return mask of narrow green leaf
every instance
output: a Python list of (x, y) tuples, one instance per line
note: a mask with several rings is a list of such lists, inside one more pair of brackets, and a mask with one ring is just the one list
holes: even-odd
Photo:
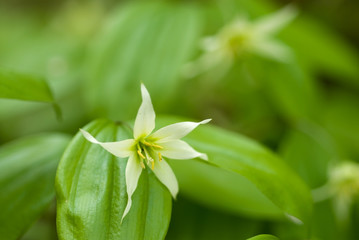
[(13, 99), (34, 101), (49, 102), (53, 102), (54, 100), (52, 94), (48, 85), (43, 79), (28, 75), (19, 73), (11, 72), (0, 71), (0, 98), (4, 98)]
[(336, 145), (330, 135), (323, 129), (313, 124), (303, 123), (295, 130), (291, 130), (283, 140), (280, 145), (280, 152), (282, 156), (286, 161), (302, 178), (311, 188), (317, 188), (322, 186), (326, 183), (327, 179), (329, 165), (339, 159), (340, 159)]
[(61, 118), (61, 112), (59, 106), (56, 104), (51, 91), (48, 85), (44, 79), (37, 77), (29, 75), (7, 71), (1, 70), (0, 73), (0, 98), (13, 99), (31, 101), (37, 101), (41, 102), (52, 103), (53, 107), (58, 118)]
[[(243, 136), (212, 126), (202, 126), (185, 138), (189, 144), (201, 152), (207, 153), (209, 158), (209, 163), (213, 164), (225, 170), (242, 175), (255, 185), (260, 191), (294, 221), (308, 223), (311, 215), (312, 203), (310, 192), (304, 183), (289, 167), (274, 154), (259, 144)], [(181, 121), (180, 118), (160, 118), (161, 125), (166, 125), (170, 123)], [(220, 183), (225, 187), (227, 185), (233, 185), (233, 182)], [(211, 178), (211, 174), (206, 177)], [(206, 187), (205, 183), (202, 187)], [(194, 181), (193, 185), (197, 184)]]
[(17, 239), (35, 222), (54, 198), (55, 195), (54, 186), (55, 175), (58, 162), (65, 147), (69, 140), (67, 136), (59, 134), (48, 134), (28, 137), (6, 144), (0, 148), (0, 187), (1, 191), (0, 198), (0, 234), (1, 238), (6, 240)]
[[(358, 82), (359, 68), (358, 70), (359, 58), (356, 49), (352, 46), (336, 32), (324, 25), (308, 17), (302, 17), (293, 23), (292, 27), (286, 28), (281, 35), (282, 35), (285, 40), (293, 49), (302, 61), (303, 59), (308, 66), (308, 67), (316, 73), (322, 73), (323, 71), (328, 74), (338, 76), (332, 79), (348, 83), (354, 86), (359, 87)], [(308, 49), (312, 49), (316, 51), (308, 51)]]
[(347, 90), (346, 92), (339, 90), (337, 90), (332, 92), (326, 103), (326, 107), (322, 109), (321, 116), (320, 114), (322, 124), (334, 138), (339, 149), (343, 156), (347, 158), (357, 159), (359, 155), (359, 135), (357, 134), (359, 131), (359, 127), (358, 123), (359, 119), (359, 101), (358, 94), (349, 94)]
[[(265, 94), (269, 96), (272, 104), (277, 108), (277, 111), (281, 113), (281, 115), (290, 120), (307, 119), (312, 119), (317, 113), (319, 106), (320, 94), (313, 78), (294, 60), (287, 63), (282, 63), (255, 59), (257, 58), (248, 59), (248, 61), (245, 65), (251, 76), (260, 80), (264, 86)], [(261, 72), (257, 70), (261, 68)]]
[(266, 87), (269, 96), (270, 96), (280, 112), (287, 118), (291, 119), (313, 119), (318, 110), (319, 104), (319, 99), (320, 95), (313, 78), (309, 75), (295, 62), (283, 64), (273, 62), (272, 64), (268, 64), (264, 66), (265, 71), (263, 71), (263, 81)]
[(140, 82), (145, 83), (152, 95), (152, 99), (158, 110), (164, 108), (171, 97), (175, 94), (183, 64), (188, 61), (191, 54), (197, 47), (200, 30), (201, 15), (200, 10), (193, 5), (182, 3), (177, 4), (160, 2), (153, 3), (136, 2), (122, 6), (114, 11), (105, 28), (99, 35), (89, 56), (89, 62), (87, 66), (89, 70), (88, 100), (91, 108), (96, 115), (107, 116), (114, 119), (125, 119), (135, 115), (136, 108), (132, 107), (138, 105), (139, 101), (129, 103), (127, 99), (139, 96), (138, 89)]
[[(170, 193), (157, 179), (147, 167), (142, 173), (136, 191), (132, 197), (133, 203), (130, 211), (121, 224), (121, 218), (127, 202), (127, 197), (125, 179), (125, 169), (128, 159), (119, 159), (109, 153), (98, 145), (90, 143), (79, 133), (74, 138), (65, 152), (59, 165), (56, 180), (57, 202), (57, 224), (59, 239), (85, 239), (89, 240), (112, 239), (129, 239), (133, 240), (142, 239), (151, 239), (155, 240), (164, 239), (170, 221), (172, 202)], [(101, 141), (117, 141), (132, 137), (132, 132), (127, 125), (121, 123), (115, 124), (106, 120), (97, 120), (83, 128)]]
[(258, 235), (254, 237), (247, 239), (248, 240), (278, 240), (280, 239), (272, 235), (266, 234), (260, 234), (262, 235)]

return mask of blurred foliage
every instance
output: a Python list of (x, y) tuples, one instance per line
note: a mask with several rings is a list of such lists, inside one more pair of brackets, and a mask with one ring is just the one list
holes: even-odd
[[(0, 178), (0, 185), (2, 192), (0, 198), (1, 213), (0, 218), (0, 236), (4, 239), (18, 239), (27, 229), (39, 217), (52, 201), (55, 196), (55, 192), (53, 187), (54, 183), (57, 164), (63, 151), (69, 140), (68, 136), (57, 134), (49, 134), (23, 138), (5, 145), (0, 148), (0, 167), (1, 171)], [(44, 144), (48, 150), (41, 154)]]
[[(63, 135), (49, 135), (50, 140), (28, 135), (55, 131), (74, 135), (80, 127), (98, 117), (124, 121), (133, 119), (140, 102), (139, 83), (144, 82), (149, 89), (157, 113), (200, 119), (211, 117), (215, 125), (225, 129), (230, 138), (220, 130), (201, 130), (188, 138), (197, 148), (217, 160), (216, 165), (225, 165), (225, 170), (219, 170), (210, 165), (201, 166), (197, 161), (172, 164), (181, 185), (180, 198), (173, 202), (173, 213), (167, 239), (246, 239), (262, 233), (272, 234), (284, 240), (308, 239), (317, 240), (358, 239), (358, 197), (353, 195), (345, 207), (350, 212), (343, 218), (337, 208), (337, 200), (347, 183), (334, 194), (331, 186), (333, 169), (338, 169), (344, 161), (357, 165), (359, 160), (359, 59), (358, 2), (354, 0), (309, 1), (233, 0), (104, 1), (88, 0), (69, 1), (16, 0), (0, 2), (0, 68), (5, 72), (29, 77), (19, 84), (13, 84), (17, 99), (0, 99), (0, 165), (1, 205), (16, 204), (0, 213), (0, 239), (16, 239), (43, 213), (43, 217), (22, 237), (28, 240), (55, 239), (55, 206), (46, 210), (55, 195), (52, 180), (57, 163), (68, 138)], [(209, 71), (189, 78), (185, 73), (185, 66), (204, 55), (203, 38), (215, 37), (221, 29), (239, 16), (244, 16), (251, 22), (275, 12), (292, 2), (299, 12), (296, 18), (272, 37), (289, 49), (292, 57), (284, 62), (249, 54), (235, 58), (230, 66), (224, 61)], [(312, 189), (314, 204), (312, 217), (301, 211), (311, 205), (296, 197), (305, 187), (297, 175)], [(310, 218), (310, 237), (304, 226), (278, 218), (278, 207), (297, 217)], [(286, 161), (290, 169), (274, 156), (254, 143), (241, 142), (237, 138), (239, 133), (264, 144)], [(82, 171), (93, 171), (102, 176), (94, 160), (90, 168), (80, 168), (84, 178), (75, 178), (76, 184), (98, 184)], [(4, 224), (21, 223), (17, 215), (6, 213), (15, 207), (28, 214), (22, 225), (12, 230)], [(55, 99), (62, 111), (62, 121), (57, 120), (51, 105), (27, 100), (53, 101)], [(74, 174), (60, 167), (59, 181), (70, 185)], [(62, 166), (76, 164), (76, 149), (65, 153), (74, 157), (74, 162), (63, 162)], [(83, 198), (96, 198), (94, 191), (83, 192)], [(39, 203), (31, 211), (25, 210), (33, 201)], [(70, 227), (73, 221), (61, 222), (61, 228)], [(56, 147), (50, 136), (62, 138)], [(2, 84), (0, 88), (0, 97), (8, 94)], [(85, 144), (83, 139), (76, 138), (72, 144)], [(269, 185), (281, 190), (275, 193), (268, 190)], [(277, 207), (264, 196), (258, 189), (275, 202)], [(35, 79), (45, 79), (48, 85)], [(273, 176), (272, 182), (263, 176)], [(139, 213), (137, 221), (144, 221)], [(80, 215), (88, 210), (79, 209)]]

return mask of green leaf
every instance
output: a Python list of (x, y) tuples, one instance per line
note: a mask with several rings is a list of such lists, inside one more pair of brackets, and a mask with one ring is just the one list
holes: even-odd
[(306, 73), (299, 65), (300, 64), (294, 62), (285, 64), (272, 62), (274, 63), (264, 66), (265, 69), (263, 77), (263, 81), (272, 100), (284, 116), (292, 120), (303, 119), (313, 119), (318, 109), (320, 95), (316, 86), (313, 78)]
[(261, 231), (262, 223), (254, 219), (242, 218), (231, 213), (228, 214), (204, 207), (180, 197), (173, 205), (173, 212), (170, 227), (166, 239), (175, 240), (218, 240), (218, 239), (222, 240), (245, 239)]
[[(310, 191), (301, 179), (282, 161), (274, 154), (259, 144), (243, 136), (209, 125), (199, 127), (195, 132), (186, 137), (187, 142), (196, 149), (207, 154), (209, 158), (210, 163), (224, 170), (241, 175), (253, 184), (270, 200), (286, 214), (290, 216), (294, 221), (298, 222), (298, 219), (305, 223), (309, 223), (312, 207), (312, 203)], [(181, 118), (160, 118), (161, 125), (166, 125), (170, 123), (181, 121)], [(226, 182), (220, 181), (219, 184), (226, 188), (231, 185), (236, 185), (231, 181)], [(206, 176), (211, 181), (215, 181), (216, 174)], [(205, 183), (200, 187), (206, 188)], [(208, 164), (202, 161), (203, 165)], [(221, 196), (224, 199), (228, 196)], [(218, 194), (213, 191), (213, 195)], [(191, 184), (195, 186), (196, 182)], [(221, 205), (220, 201), (217, 205)], [(242, 190), (247, 192), (247, 189)]]
[(60, 118), (61, 116), (61, 112), (59, 106), (56, 104), (51, 91), (48, 85), (44, 79), (25, 74), (12, 72), (1, 70), (0, 73), (0, 98), (13, 99), (31, 101), (37, 101), (41, 102), (52, 103), (57, 116)]
[[(180, 161), (174, 160), (169, 162), (179, 182), (179, 194), (184, 195), (202, 204), (215, 209), (242, 216), (245, 215), (253, 218), (266, 219), (277, 219), (282, 217), (282, 211), (277, 207), (257, 189), (255, 185), (246, 178), (241, 175), (221, 169), (215, 166), (198, 161), (191, 160), (187, 161)], [(228, 184), (234, 182), (237, 184)]]
[[(342, 82), (344, 81), (354, 86), (358, 87), (358, 81), (359, 69), (358, 71), (359, 58), (356, 49), (351, 45), (337, 33), (326, 26), (308, 17), (303, 17), (295, 21), (292, 26), (285, 29), (281, 34), (285, 41), (293, 48), (296, 53), (308, 66), (312, 70), (317, 73), (321, 73), (324, 71), (328, 76), (335, 75), (337, 80)], [(312, 49), (314, 51), (309, 51), (308, 49)]]
[[(121, 218), (127, 202), (127, 197), (125, 181), (125, 168), (128, 160), (117, 158), (99, 146), (89, 142), (79, 133), (74, 138), (66, 150), (59, 165), (56, 180), (57, 202), (57, 224), (59, 239), (133, 239), (151, 239), (155, 240), (164, 239), (167, 231), (171, 215), (172, 200), (169, 191), (162, 185), (148, 168), (142, 172), (137, 188), (132, 197), (133, 203), (130, 211), (126, 216), (121, 225)], [(121, 123), (115, 124), (106, 120), (97, 120), (83, 128), (101, 141), (115, 141), (132, 138), (132, 130), (126, 125)]]
[[(107, 116), (114, 119), (125, 119), (134, 117), (140, 100), (138, 89), (140, 82), (145, 83), (152, 95), (152, 100), (158, 109), (165, 108), (168, 101), (175, 94), (183, 64), (188, 60), (192, 52), (196, 49), (200, 32), (201, 13), (194, 5), (183, 3), (179, 4), (159, 2), (153, 3), (135, 2), (121, 7), (113, 12), (104, 29), (100, 34), (90, 53), (87, 67), (89, 71), (88, 100), (91, 109), (96, 115)], [(130, 104), (128, 99), (139, 99)]]
[(303, 123), (299, 125), (297, 130), (291, 130), (284, 138), (280, 145), (280, 149), (279, 150), (282, 156), (287, 162), (302, 178), (311, 188), (316, 188), (320, 187), (326, 183), (329, 165), (339, 159), (340, 159), (336, 145), (330, 135), (323, 129), (319, 126), (307, 123)]
[(0, 148), (0, 187), (1, 191), (0, 198), (0, 235), (2, 239), (18, 239), (41, 215), (53, 199), (55, 195), (54, 186), (55, 175), (58, 162), (65, 147), (69, 140), (67, 136), (59, 134), (48, 134), (28, 137), (6, 144)]
[(260, 234), (262, 235), (258, 235), (254, 237), (247, 239), (248, 240), (278, 240), (280, 239), (272, 235), (266, 234)]
[(0, 71), (0, 98), (4, 98), (13, 99), (33, 101), (50, 102), (54, 102), (52, 94), (48, 85), (43, 79), (28, 75), (12, 72)]
[(273, 61), (260, 60), (253, 58), (248, 60), (245, 66), (249, 71), (252, 77), (260, 79), (263, 85), (265, 94), (269, 96), (271, 101), (275, 106), (282, 116), (290, 120), (307, 119), (312, 119), (317, 112), (320, 98), (320, 94), (314, 80), (294, 59), (286, 63), (273, 62)]
[(326, 107), (322, 109), (321, 115), (321, 122), (322, 124), (334, 138), (344, 158), (353, 159), (357, 159), (359, 155), (359, 135), (357, 134), (359, 131), (359, 127), (358, 123), (359, 119), (359, 108), (358, 110), (359, 100), (358, 95), (354, 93), (350, 93), (347, 91), (335, 90), (331, 92), (330, 98), (327, 99), (326, 103)]

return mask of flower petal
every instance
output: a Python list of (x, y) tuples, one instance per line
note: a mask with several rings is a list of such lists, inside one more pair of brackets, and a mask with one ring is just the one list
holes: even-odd
[(151, 135), (152, 138), (158, 139), (157, 142), (160, 143), (182, 138), (188, 134), (198, 126), (201, 124), (205, 124), (212, 120), (211, 119), (207, 119), (200, 122), (182, 122), (169, 125), (158, 130)]
[(263, 39), (262, 41), (254, 42), (253, 43), (251, 47), (251, 51), (263, 57), (264, 57), (276, 60), (282, 62), (287, 62), (291, 60), (293, 56), (293, 55), (290, 48), (284, 44), (274, 40), (270, 39)]
[(146, 136), (151, 133), (155, 126), (155, 114), (151, 100), (150, 96), (147, 90), (143, 84), (141, 84), (142, 102), (137, 114), (134, 126), (134, 138), (136, 139), (142, 136)]
[(253, 25), (254, 29), (253, 30), (257, 33), (255, 34), (265, 35), (269, 35), (274, 34), (281, 30), (282, 29), (292, 21), (294, 20), (294, 18), (298, 15), (298, 11), (293, 5), (289, 5), (271, 14), (265, 16), (255, 21)]
[(132, 152), (131, 149), (134, 144), (134, 140), (133, 139), (129, 139), (117, 142), (100, 142), (94, 138), (91, 134), (86, 131), (82, 129), (80, 129), (81, 132), (85, 138), (89, 141), (93, 143), (98, 144), (108, 151), (109, 152), (114, 155), (121, 158), (130, 156), (131, 152)]
[(190, 145), (185, 142), (181, 140), (174, 140), (163, 143), (161, 143), (162, 148), (164, 149), (160, 151), (163, 156), (173, 159), (190, 159), (198, 157), (204, 160), (208, 160), (208, 158), (206, 154), (198, 152), (191, 147)]
[(135, 154), (132, 154), (129, 158), (127, 163), (125, 177), (126, 175), (126, 184), (128, 199), (126, 207), (122, 216), (121, 223), (126, 215), (127, 215), (132, 205), (132, 196), (134, 192), (137, 187), (138, 182), (142, 169)]
[(156, 164), (153, 170), (153, 171), (157, 177), (167, 188), (170, 192), (173, 198), (176, 199), (177, 194), (179, 189), (178, 184), (176, 177), (171, 168), (165, 160), (161, 160), (163, 161), (156, 161)]

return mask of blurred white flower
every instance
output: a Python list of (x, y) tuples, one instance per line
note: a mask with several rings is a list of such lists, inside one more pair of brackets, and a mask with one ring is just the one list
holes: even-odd
[(89, 133), (84, 130), (80, 129), (84, 137), (89, 141), (93, 143), (98, 144), (115, 156), (122, 158), (128, 157), (126, 169), (126, 183), (128, 198), (127, 205), (123, 214), (122, 219), (126, 216), (130, 209), (132, 204), (132, 196), (136, 188), (142, 170), (146, 165), (150, 167), (156, 176), (168, 189), (175, 199), (178, 192), (178, 184), (175, 175), (170, 167), (163, 157), (167, 157), (173, 159), (190, 159), (198, 157), (207, 161), (207, 155), (203, 153), (198, 152), (185, 142), (179, 139), (185, 136), (201, 124), (207, 123), (212, 119), (208, 119), (200, 122), (181, 122), (164, 127), (152, 133), (155, 127), (155, 114), (149, 94), (144, 85), (141, 85), (142, 99), (142, 103), (139, 109), (134, 126), (134, 139), (129, 139), (117, 142), (99, 142)]
[(272, 37), (293, 20), (297, 16), (297, 12), (292, 6), (288, 6), (276, 12), (253, 21), (249, 21), (246, 17), (238, 17), (219, 31), (217, 35), (205, 38), (202, 45), (204, 51), (203, 55), (193, 62), (187, 64), (184, 68), (184, 74), (190, 78), (214, 68), (223, 74), (227, 72), (232, 65), (235, 59), (241, 58), (249, 53), (278, 61), (285, 61), (289, 59), (291, 55), (291, 49), (279, 41)]
[(352, 205), (354, 201), (359, 199), (359, 165), (358, 163), (346, 161), (331, 169), (329, 176), (329, 184), (331, 193), (334, 198), (335, 210), (338, 217), (340, 221), (346, 221), (349, 217), (350, 210)]

